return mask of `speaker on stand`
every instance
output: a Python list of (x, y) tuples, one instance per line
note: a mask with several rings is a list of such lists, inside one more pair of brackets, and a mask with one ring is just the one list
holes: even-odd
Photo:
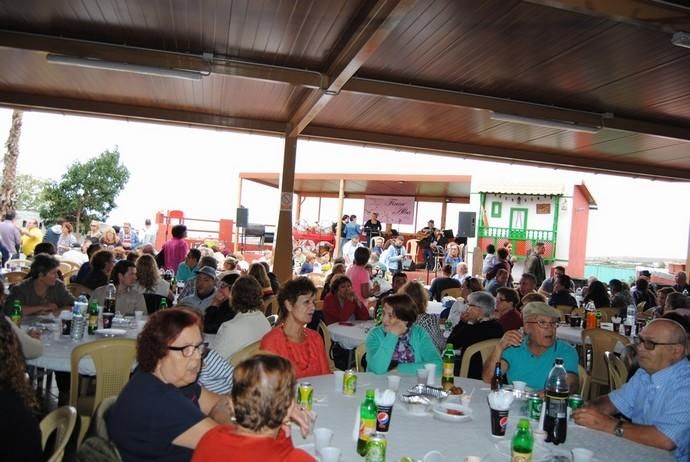
[(248, 208), (247, 208), (241, 206), (236, 209), (236, 225), (240, 231), (241, 241), (241, 251), (244, 252), (246, 245), (246, 229), (248, 225)]

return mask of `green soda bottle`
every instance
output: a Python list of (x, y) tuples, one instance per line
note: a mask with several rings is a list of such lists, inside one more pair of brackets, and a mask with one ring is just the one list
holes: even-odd
[(21, 304), (19, 300), (15, 300), (13, 304), (12, 309), (10, 313), (10, 319), (18, 326), (20, 326), (23, 318), (23, 312)]
[(383, 305), (381, 304), (379, 305), (378, 305), (375, 311), (375, 325), (377, 326), (382, 325), (383, 313)]
[(377, 408), (374, 400), (375, 394), (374, 390), (368, 389), (364, 400), (360, 406), (360, 417), (359, 436), (357, 444), (357, 451), (360, 456), (364, 457), (366, 454), (369, 435), (376, 431)]
[(512, 462), (531, 462), (533, 449), (534, 440), (528, 419), (519, 419), (517, 430), (512, 439), (512, 459), (511, 457)]
[(160, 299), (159, 310), (163, 310), (168, 308), (167, 299), (168, 298), (164, 297)]
[(99, 311), (97, 302), (93, 300), (90, 304), (88, 311), (88, 335), (95, 335), (95, 332), (98, 328), (98, 321)]
[(447, 342), (442, 358), (443, 363), (442, 380), (442, 385), (444, 389), (454, 386), (455, 351), (454, 351), (453, 344)]

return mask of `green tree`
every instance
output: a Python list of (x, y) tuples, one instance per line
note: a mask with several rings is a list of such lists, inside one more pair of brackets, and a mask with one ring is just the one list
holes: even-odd
[(116, 205), (115, 200), (118, 195), (124, 188), (129, 178), (129, 170), (120, 161), (120, 155), (116, 146), (114, 149), (102, 152), (99, 156), (82, 163), (78, 161), (73, 163), (59, 181), (50, 183), (44, 192), (45, 206), (40, 209), (41, 216), (49, 222), (54, 222), (59, 216), (75, 223), (75, 231), (79, 232), (82, 226), (93, 220), (106, 221), (109, 214)]
[(33, 210), (37, 211), (43, 208), (47, 205), (44, 199), (44, 192), (50, 184), (50, 181), (27, 174), (19, 174), (16, 178), (16, 210)]

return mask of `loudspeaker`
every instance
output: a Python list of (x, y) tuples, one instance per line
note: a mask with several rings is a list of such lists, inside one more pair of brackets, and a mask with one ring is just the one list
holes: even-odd
[(457, 236), (464, 237), (468, 237), (475, 238), (476, 218), (476, 212), (459, 212), (458, 227)]
[(236, 209), (236, 225), (237, 227), (246, 228), (248, 225), (248, 208), (242, 207)]

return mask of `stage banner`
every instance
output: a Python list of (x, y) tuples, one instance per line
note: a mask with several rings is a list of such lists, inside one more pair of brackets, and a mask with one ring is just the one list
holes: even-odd
[(390, 223), (393, 225), (404, 224), (409, 225), (414, 224), (414, 197), (380, 196), (365, 196), (364, 211), (365, 216), (362, 219), (362, 223), (369, 219), (370, 213), (374, 212), (378, 213), (378, 220), (386, 224)]

